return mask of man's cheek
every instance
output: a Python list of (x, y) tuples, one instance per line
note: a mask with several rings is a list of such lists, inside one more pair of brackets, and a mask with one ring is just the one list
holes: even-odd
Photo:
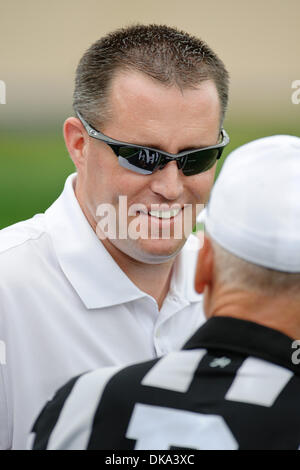
[(206, 171), (203, 175), (204, 178), (203, 183), (203, 188), (204, 190), (203, 195), (204, 199), (203, 202), (205, 203), (207, 202), (212, 188), (214, 183), (216, 170), (216, 164), (212, 169), (207, 172)]
[(214, 181), (214, 176), (215, 172), (212, 172), (210, 169), (209, 171), (202, 174), (189, 177), (194, 179), (190, 182), (191, 186), (195, 199), (197, 203), (206, 203), (208, 200)]

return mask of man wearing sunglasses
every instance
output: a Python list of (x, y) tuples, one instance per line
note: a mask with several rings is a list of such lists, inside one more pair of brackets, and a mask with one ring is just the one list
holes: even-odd
[[(0, 339), (5, 342), (8, 360), (0, 380), (0, 419), (0, 448), (24, 448), (27, 434), (38, 411), (55, 390), (73, 376), (93, 368), (114, 365), (120, 366), (153, 358), (180, 348), (205, 319), (202, 313), (202, 296), (194, 293), (191, 280), (194, 273), (196, 252), (191, 250), (192, 239), (189, 235), (199, 212), (207, 200), (213, 183), (217, 161), (229, 139), (222, 125), (228, 100), (228, 74), (222, 62), (204, 42), (176, 29), (157, 25), (138, 25), (113, 32), (93, 44), (83, 56), (77, 68), (74, 97), (74, 116), (67, 119), (64, 126), (65, 142), (77, 172), (68, 177), (63, 193), (45, 213), (3, 231), (0, 237), (0, 251), (3, 282), (0, 313)], [(115, 213), (114, 230), (107, 232), (103, 222), (106, 210)]]

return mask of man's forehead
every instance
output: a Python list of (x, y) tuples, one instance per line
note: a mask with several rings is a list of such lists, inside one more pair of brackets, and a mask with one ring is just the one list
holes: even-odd
[(128, 106), (129, 101), (141, 106), (141, 107), (160, 103), (162, 108), (167, 105), (171, 105), (174, 99), (177, 105), (183, 108), (187, 106), (191, 109), (198, 108), (199, 102), (206, 104), (208, 101), (219, 104), (219, 96), (215, 85), (212, 80), (206, 80), (200, 83), (196, 86), (187, 87), (182, 89), (176, 85), (167, 85), (139, 71), (120, 71), (115, 76), (112, 81), (110, 89), (110, 100), (113, 104), (124, 105)]
[[(130, 72), (120, 72), (113, 80), (110, 91), (109, 102), (113, 126), (119, 131), (118, 140), (128, 139), (128, 135), (120, 135), (129, 131), (131, 135), (136, 135), (139, 142), (131, 142), (151, 146), (158, 146), (163, 134), (168, 140), (168, 135), (173, 136), (184, 129), (185, 133), (197, 136), (201, 133), (211, 133), (212, 126), (218, 134), (220, 114), (220, 102), (215, 84), (211, 80), (203, 82), (196, 88), (189, 88), (182, 90), (175, 86), (166, 86), (140, 72)], [(138, 134), (134, 131), (139, 127)], [(201, 142), (194, 142), (195, 146)], [(157, 138), (156, 145), (153, 141)]]

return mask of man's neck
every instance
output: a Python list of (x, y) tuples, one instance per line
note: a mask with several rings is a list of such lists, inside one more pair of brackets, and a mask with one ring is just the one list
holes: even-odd
[(102, 240), (102, 242), (110, 254), (114, 259), (118, 265), (133, 283), (141, 290), (154, 298), (158, 305), (158, 309), (160, 310), (169, 290), (172, 274), (172, 269), (176, 258), (173, 258), (165, 263), (157, 264), (150, 264), (141, 262), (134, 259), (122, 252), (107, 240)]

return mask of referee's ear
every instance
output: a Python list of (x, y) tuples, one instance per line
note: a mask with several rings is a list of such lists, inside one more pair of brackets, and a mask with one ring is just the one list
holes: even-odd
[(202, 247), (199, 251), (196, 269), (194, 286), (197, 293), (203, 293), (205, 288), (206, 287), (210, 287), (213, 277), (213, 250), (212, 245), (208, 237), (204, 235), (204, 242)]

